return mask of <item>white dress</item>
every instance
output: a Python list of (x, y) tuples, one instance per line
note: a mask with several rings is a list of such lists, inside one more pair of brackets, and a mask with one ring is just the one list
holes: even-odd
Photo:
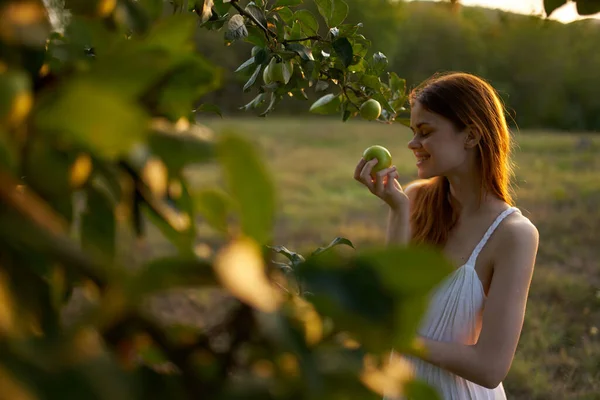
[[(429, 306), (417, 334), (436, 341), (455, 342), (471, 345), (477, 342), (481, 329), (481, 321), (486, 297), (483, 286), (474, 267), (478, 256), (480, 252), (503, 219), (519, 209), (511, 207), (500, 214), (492, 224), (474, 250), (466, 263), (454, 271), (439, 284), (432, 293)], [(403, 357), (412, 364), (416, 378), (424, 381), (437, 390), (442, 400), (507, 400), (502, 383), (494, 389), (488, 389), (415, 357)], [(399, 356), (392, 352), (391, 360)], [(384, 400), (392, 399), (384, 395)]]

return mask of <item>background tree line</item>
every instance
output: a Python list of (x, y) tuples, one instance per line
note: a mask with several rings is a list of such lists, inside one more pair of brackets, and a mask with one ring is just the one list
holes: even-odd
[[(460, 70), (475, 73), (489, 80), (499, 91), (510, 113), (511, 122), (522, 128), (538, 128), (564, 130), (600, 130), (600, 100), (595, 89), (600, 86), (600, 54), (594, 45), (600, 40), (600, 23), (596, 20), (583, 20), (567, 24), (535, 17), (478, 7), (453, 6), (448, 3), (420, 2), (396, 2), (388, 0), (348, 0), (350, 12), (347, 21), (351, 23), (363, 22), (361, 32), (372, 42), (371, 53), (380, 51), (388, 57), (390, 70), (405, 78), (409, 89), (437, 71)], [(197, 39), (198, 47), (207, 57), (222, 67), (223, 86), (204, 100), (218, 104), (227, 115), (244, 114), (237, 108), (253, 97), (250, 93), (240, 96), (240, 86), (248, 77), (233, 71), (249, 57), (252, 45), (242, 42), (235, 43), (231, 46), (246, 47), (248, 51), (230, 51), (223, 47), (223, 31), (204, 31)], [(278, 105), (275, 114), (308, 113), (309, 104), (318, 97), (312, 94), (304, 107), (298, 109), (298, 100), (291, 98)], [(310, 9), (312, 3), (301, 6)]]

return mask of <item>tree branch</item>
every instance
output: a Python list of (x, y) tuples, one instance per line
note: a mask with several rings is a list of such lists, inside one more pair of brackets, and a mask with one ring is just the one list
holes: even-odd
[(284, 44), (296, 42), (300, 42), (308, 40), (315, 40), (325, 42), (329, 42), (329, 41), (317, 35), (313, 35), (315, 36), (309, 36), (304, 38), (296, 39), (286, 39), (281, 42)]
[(360, 110), (360, 107), (351, 100), (348, 95), (346, 90), (346, 86), (345, 85), (341, 85), (342, 89), (342, 91), (344, 95), (350, 104), (354, 106), (357, 110)]

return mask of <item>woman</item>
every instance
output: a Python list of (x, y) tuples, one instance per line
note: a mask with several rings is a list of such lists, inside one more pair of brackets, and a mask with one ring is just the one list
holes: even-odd
[(371, 170), (378, 160), (366, 161), (362, 158), (355, 169), (355, 178), (390, 206), (386, 240), (390, 244), (424, 243), (439, 247), (457, 268), (432, 293), (431, 302), (418, 333), (418, 337), (425, 351), (410, 358), (417, 377), (432, 385), (444, 400), (485, 399), (507, 399), (501, 382), (510, 369), (522, 327), (529, 288), (533, 273), (539, 238), (537, 228), (513, 206), (509, 185), (512, 171), (510, 159), (511, 140), (501, 102), (495, 90), (481, 78), (465, 73), (452, 73), (434, 76), (410, 94), (412, 140), (407, 144), (415, 156), (419, 179), (403, 189), (397, 181), (398, 175), (394, 166), (379, 172), (372, 179)]

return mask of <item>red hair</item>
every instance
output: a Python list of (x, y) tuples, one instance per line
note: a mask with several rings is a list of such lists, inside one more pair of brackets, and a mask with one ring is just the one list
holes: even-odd
[[(505, 116), (504, 107), (495, 89), (483, 79), (467, 73), (436, 74), (411, 92), (409, 98), (411, 105), (417, 102), (428, 111), (441, 115), (451, 121), (458, 130), (463, 130), (468, 127), (477, 130), (481, 136), (478, 145), (478, 159), (481, 172), (481, 185), (480, 202), (485, 191), (513, 206), (510, 184), (513, 168), (510, 158), (512, 143)], [(450, 185), (446, 177), (439, 176), (423, 181), (416, 190), (410, 216), (413, 242), (442, 246), (446, 243), (450, 232), (458, 219), (458, 211), (453, 208), (449, 199)]]

